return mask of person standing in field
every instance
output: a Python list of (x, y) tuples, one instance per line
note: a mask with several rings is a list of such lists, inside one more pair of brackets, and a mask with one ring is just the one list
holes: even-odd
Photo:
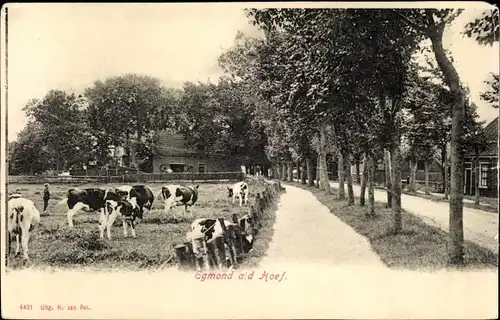
[(46, 214), (46, 210), (48, 206), (48, 204), (50, 197), (49, 184), (47, 183), (45, 183), (44, 188), (45, 186), (43, 193), (43, 198), (44, 204), (43, 213)]

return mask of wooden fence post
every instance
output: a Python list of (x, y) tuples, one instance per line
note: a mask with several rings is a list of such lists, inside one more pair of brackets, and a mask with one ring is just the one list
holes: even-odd
[(225, 236), (226, 249), (228, 250), (231, 261), (231, 263), (236, 269), (237, 265), (237, 261), (236, 252), (234, 245), (233, 238), (234, 240), (234, 230), (227, 229), (223, 218), (220, 218), (218, 219), (221, 225), (223, 232)]
[(216, 269), (218, 266), (217, 260), (214, 243), (213, 242), (213, 238), (212, 241), (208, 241), (206, 242), (207, 252), (207, 257), (209, 261), (209, 265), (211, 269)]
[(192, 242), (188, 242), (190, 241), (184, 243), (186, 249), (186, 251), (185, 249), (186, 255), (188, 268), (191, 270), (195, 270), (196, 268), (196, 261), (193, 249)]
[(188, 268), (187, 259), (185, 253), (185, 249), (186, 249), (184, 244), (180, 244), (174, 247), (177, 259), (179, 263), (179, 269), (182, 270), (187, 270)]
[(196, 245), (193, 244), (193, 247), (196, 247), (198, 252), (195, 257), (196, 259), (196, 266), (198, 271), (205, 270), (209, 270), (210, 268), (208, 256), (206, 243), (205, 239), (205, 235), (204, 235), (197, 238), (193, 239), (193, 241)]
[(215, 238), (214, 237), (213, 242), (216, 250), (216, 254), (217, 262), (220, 272), (225, 267), (230, 267), (226, 265), (226, 254), (224, 238), (223, 236), (219, 236)]
[(238, 216), (237, 214), (233, 214), (232, 217), (232, 222), (236, 225), (235, 230), (237, 242), (236, 248), (237, 248), (238, 255), (241, 255), (243, 252), (243, 238), (242, 233), (240, 227)]

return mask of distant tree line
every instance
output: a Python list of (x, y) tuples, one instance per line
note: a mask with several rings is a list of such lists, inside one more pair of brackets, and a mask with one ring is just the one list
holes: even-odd
[(33, 99), (27, 103), (23, 110), (29, 119), (28, 123), (19, 134), (17, 140), (9, 143), (9, 174), (38, 174), (48, 170), (61, 171), (74, 167), (80, 168), (92, 161), (101, 166), (112, 163), (109, 146), (124, 147), (130, 161), (130, 166), (135, 167), (151, 161), (156, 154), (156, 144), (159, 132), (165, 130), (184, 134), (188, 147), (203, 154), (222, 153), (228, 156), (235, 155), (246, 155), (256, 159), (265, 159), (264, 149), (266, 144), (266, 137), (262, 127), (255, 126), (255, 106), (253, 101), (244, 99), (241, 86), (223, 77), (217, 84), (207, 83), (185, 83), (182, 89), (176, 89), (163, 86), (160, 80), (149, 76), (133, 74), (128, 74), (96, 82), (79, 96), (59, 90), (51, 90), (41, 99)]

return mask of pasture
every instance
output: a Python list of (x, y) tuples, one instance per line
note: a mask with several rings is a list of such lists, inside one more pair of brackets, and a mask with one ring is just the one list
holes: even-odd
[[(248, 206), (239, 207), (238, 199), (233, 207), (232, 199), (228, 197), (227, 187), (231, 185), (231, 181), (221, 183), (200, 183), (198, 202), (193, 206), (188, 208), (189, 212), (184, 213), (184, 206), (174, 207), (175, 217), (171, 212), (167, 214), (163, 211), (163, 202), (158, 196), (150, 213), (145, 209), (144, 218), (136, 227), (137, 237), (124, 237), (122, 225), (119, 217), (114, 223), (111, 240), (99, 238), (99, 213), (81, 211), (73, 217), (74, 228), (70, 229), (67, 224), (66, 212), (69, 210), (66, 204), (57, 205), (66, 195), (68, 189), (74, 187), (116, 187), (123, 184), (86, 184), (82, 185), (58, 184), (50, 185), (51, 197), (46, 215), (42, 214), (43, 202), (42, 195), (43, 185), (21, 184), (9, 184), (8, 193), (19, 193), (35, 202), (42, 215), (40, 224), (31, 234), (29, 245), (30, 267), (44, 269), (53, 267), (64, 268), (87, 267), (93, 269), (122, 269), (133, 270), (156, 269), (168, 261), (167, 265), (175, 263), (174, 245), (184, 242), (186, 233), (190, 228), (191, 223), (195, 218), (222, 217), (230, 220), (232, 214), (236, 213), (240, 217), (248, 213)], [(249, 200), (265, 189), (265, 184), (260, 181), (246, 179), (250, 189)], [(9, 267), (16, 268), (23, 266), (22, 255), (15, 257), (13, 252), (9, 258)], [(165, 183), (146, 183), (157, 195)], [(15, 241), (11, 247), (15, 249)]]

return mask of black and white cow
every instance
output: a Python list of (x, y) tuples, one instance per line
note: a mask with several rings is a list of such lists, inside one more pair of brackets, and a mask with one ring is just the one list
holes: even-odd
[[(191, 225), (191, 231), (187, 233), (187, 239), (190, 241), (204, 236), (205, 241), (209, 242), (218, 237), (223, 236), (223, 229), (219, 219), (204, 218), (200, 218), (193, 221)], [(244, 215), (238, 222), (240, 229), (244, 234), (243, 241), (243, 248), (245, 252), (249, 252), (253, 244), (253, 221), (249, 215)], [(227, 229), (238, 226), (234, 223), (225, 219), (224, 220), (224, 224)], [(196, 254), (198, 252), (195, 243), (193, 243), (193, 250)], [(236, 234), (232, 235), (236, 237)], [(236, 241), (236, 238), (232, 239)]]
[(96, 211), (100, 210), (102, 216), (104, 214), (105, 204), (107, 200), (112, 200), (116, 201), (123, 200), (123, 198), (114, 192), (109, 190), (106, 190), (98, 188), (89, 188), (83, 189), (77, 188), (73, 188), (68, 190), (67, 197), (60, 202), (61, 203), (66, 202), (68, 206), (67, 218), (69, 227), (73, 227), (73, 216), (83, 209), (85, 210)]
[(20, 248), (20, 241), (22, 245), (24, 260), (29, 260), (28, 255), (28, 244), (30, 236), (30, 232), (40, 223), (40, 213), (33, 201), (22, 197), (16, 197), (9, 199), (8, 204), (7, 216), (8, 240), (8, 254), (11, 254), (11, 245), (12, 237), (16, 236), (16, 255), (19, 254)]
[(131, 186), (125, 185), (116, 189), (117, 194), (121, 196), (125, 196), (127, 200), (132, 201), (135, 197), (135, 202), (139, 209), (137, 216), (138, 219), (143, 219), (143, 213), (145, 208), (149, 211), (151, 210), (155, 197), (151, 188), (147, 186), (143, 185), (135, 185)]
[[(221, 223), (218, 219), (204, 218), (200, 218), (193, 221), (191, 225), (191, 232), (187, 234), (188, 239), (195, 239), (201, 236), (205, 235), (205, 240), (210, 241), (218, 237), (223, 235), (223, 231)], [(224, 223), (226, 227), (233, 225), (236, 225), (232, 222), (224, 219)]]
[(134, 208), (134, 204), (127, 200), (106, 200), (104, 212), (101, 212), (100, 223), (99, 230), (100, 228), (100, 237), (103, 238), (104, 236), (104, 230), (106, 230), (108, 239), (111, 239), (111, 228), (117, 217), (121, 217), (123, 224), (123, 232), (125, 237), (129, 236), (128, 235), (128, 225), (130, 225), (132, 237), (136, 238), (135, 225), (136, 219), (139, 211)]
[(243, 199), (246, 206), (248, 203), (248, 198), (249, 190), (248, 185), (246, 182), (242, 181), (241, 182), (235, 183), (232, 187), (228, 187), (228, 197), (232, 197), (233, 202), (233, 206), (236, 198), (238, 195), (239, 199), (239, 205), (242, 206)]
[(165, 204), (165, 212), (167, 212), (174, 206), (181, 205), (185, 205), (185, 210), (187, 213), (187, 207), (195, 204), (198, 198), (198, 190), (199, 184), (193, 187), (189, 186), (175, 185), (166, 185), (162, 187), (161, 193), (163, 200)]

